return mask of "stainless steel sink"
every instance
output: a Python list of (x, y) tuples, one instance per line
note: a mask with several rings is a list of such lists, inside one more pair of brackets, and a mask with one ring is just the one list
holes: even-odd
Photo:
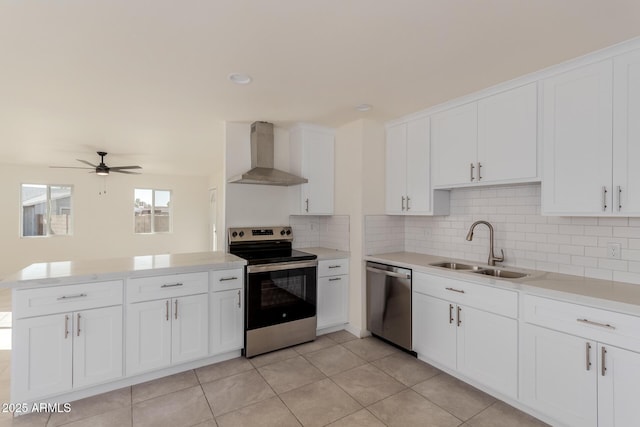
[(453, 262), (439, 262), (437, 263), (430, 264), (431, 266), (445, 268), (453, 270), (472, 270), (478, 267), (475, 266)]
[(527, 276), (527, 274), (523, 273), (505, 270), (497, 269), (485, 269), (473, 271), (473, 273), (480, 274), (497, 277), (517, 279), (515, 278), (521, 278)]

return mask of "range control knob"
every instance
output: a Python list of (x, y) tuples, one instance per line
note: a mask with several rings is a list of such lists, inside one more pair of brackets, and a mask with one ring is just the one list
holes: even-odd
[(287, 229), (286, 232), (287, 235), (290, 235), (291, 234), (291, 230), (289, 229)]
[(285, 230), (284, 229), (280, 231), (280, 235), (284, 236), (285, 234)]
[(233, 238), (237, 237), (238, 233), (235, 231), (233, 232), (232, 233), (232, 237), (235, 237)]
[(243, 237), (245, 233), (243, 232), (245, 231), (240, 231), (239, 234), (240, 237)]

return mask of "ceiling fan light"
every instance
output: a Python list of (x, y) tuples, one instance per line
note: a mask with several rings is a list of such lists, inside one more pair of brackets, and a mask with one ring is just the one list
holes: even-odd
[(100, 171), (96, 171), (96, 174), (101, 176), (105, 176), (109, 175), (109, 172), (105, 170), (98, 170)]

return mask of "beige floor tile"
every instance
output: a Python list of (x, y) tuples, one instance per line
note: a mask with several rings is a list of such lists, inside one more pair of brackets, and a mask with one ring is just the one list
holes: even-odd
[(132, 408), (130, 407), (123, 408), (108, 412), (80, 420), (64, 425), (64, 427), (115, 427), (113, 426), (122, 427), (132, 427)]
[(333, 375), (364, 364), (367, 362), (340, 345), (338, 345), (314, 352), (305, 354), (304, 357), (319, 369), (326, 375)]
[(304, 354), (322, 349), (336, 345), (336, 342), (329, 338), (325, 336), (317, 337), (315, 341), (306, 343), (293, 347), (294, 350), (300, 354)]
[(337, 421), (333, 423), (329, 424), (329, 427), (385, 427), (385, 425), (366, 409), (362, 409)]
[(449, 412), (461, 420), (467, 420), (485, 409), (494, 403), (496, 399), (489, 395), (447, 374), (443, 373), (416, 385), (412, 388), (431, 401)]
[(273, 389), (279, 394), (320, 380), (325, 378), (324, 374), (300, 355), (298, 357), (267, 365), (258, 369), (259, 372)]
[(218, 425), (214, 419), (212, 419), (199, 424), (198, 424), (192, 427), (218, 427)]
[(387, 344), (376, 338), (372, 337), (369, 337), (347, 342), (342, 345), (366, 361), (371, 361), (379, 359), (392, 354), (401, 352), (396, 348)]
[(326, 335), (327, 337), (338, 343), (342, 343), (358, 339), (359, 338), (345, 330), (342, 330), (327, 334)]
[(253, 357), (254, 358), (249, 359), (253, 366), (257, 368), (273, 363), (292, 358), (296, 357), (300, 354), (291, 348), (288, 348), (276, 351)]
[(131, 405), (131, 387), (127, 387), (121, 389), (72, 402), (70, 404), (72, 410), (68, 413), (52, 413), (47, 426), (50, 427), (58, 426), (82, 419), (90, 417), (114, 410), (123, 408)]
[(441, 371), (434, 367), (421, 361), (410, 355), (403, 352), (401, 352), (376, 360), (371, 363), (407, 386), (411, 386), (433, 377), (441, 373)]
[(49, 413), (33, 413), (15, 417), (10, 414), (4, 414), (0, 422), (0, 427), (44, 427), (49, 419), (50, 415)]
[(378, 418), (389, 426), (408, 427), (416, 426), (443, 427), (454, 427), (459, 425), (463, 422), (410, 389), (408, 389), (372, 405), (368, 409)]
[(543, 427), (549, 425), (503, 402), (499, 401), (493, 405), (467, 421), (464, 426), (475, 427), (511, 427), (515, 426), (522, 427)]
[(208, 420), (213, 419), (213, 415), (200, 385), (178, 391), (138, 403), (133, 406), (133, 426), (138, 427), (159, 427), (192, 426)]
[(361, 404), (366, 406), (397, 393), (406, 388), (405, 386), (371, 364), (368, 364), (343, 372), (330, 378), (338, 385)]
[(132, 389), (132, 401), (134, 404), (146, 400), (174, 392), (180, 390), (199, 385), (198, 380), (193, 370), (189, 370), (184, 372), (162, 378), (133, 386)]
[(196, 369), (195, 371), (200, 383), (204, 383), (214, 381), (226, 377), (250, 370), (254, 368), (250, 361), (243, 357), (239, 357), (211, 365), (206, 366)]
[(252, 370), (215, 381), (203, 384), (202, 387), (210, 404), (215, 417), (267, 399), (276, 396), (271, 388), (257, 371)]
[(264, 427), (296, 427), (301, 425), (294, 416), (278, 397), (274, 397), (266, 400), (220, 416), (217, 420), (220, 427), (253, 427), (257, 426)]
[(358, 403), (339, 387), (329, 379), (320, 381), (288, 392), (280, 396), (286, 405), (301, 423), (306, 427), (323, 426), (346, 416), (361, 409), (361, 405)]

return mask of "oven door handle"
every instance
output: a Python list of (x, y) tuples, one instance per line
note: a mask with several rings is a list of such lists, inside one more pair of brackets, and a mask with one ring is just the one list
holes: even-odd
[(311, 260), (313, 261), (293, 262), (288, 262), (267, 264), (253, 265), (247, 266), (247, 274), (255, 273), (277, 271), (304, 268), (317, 267), (317, 260)]

